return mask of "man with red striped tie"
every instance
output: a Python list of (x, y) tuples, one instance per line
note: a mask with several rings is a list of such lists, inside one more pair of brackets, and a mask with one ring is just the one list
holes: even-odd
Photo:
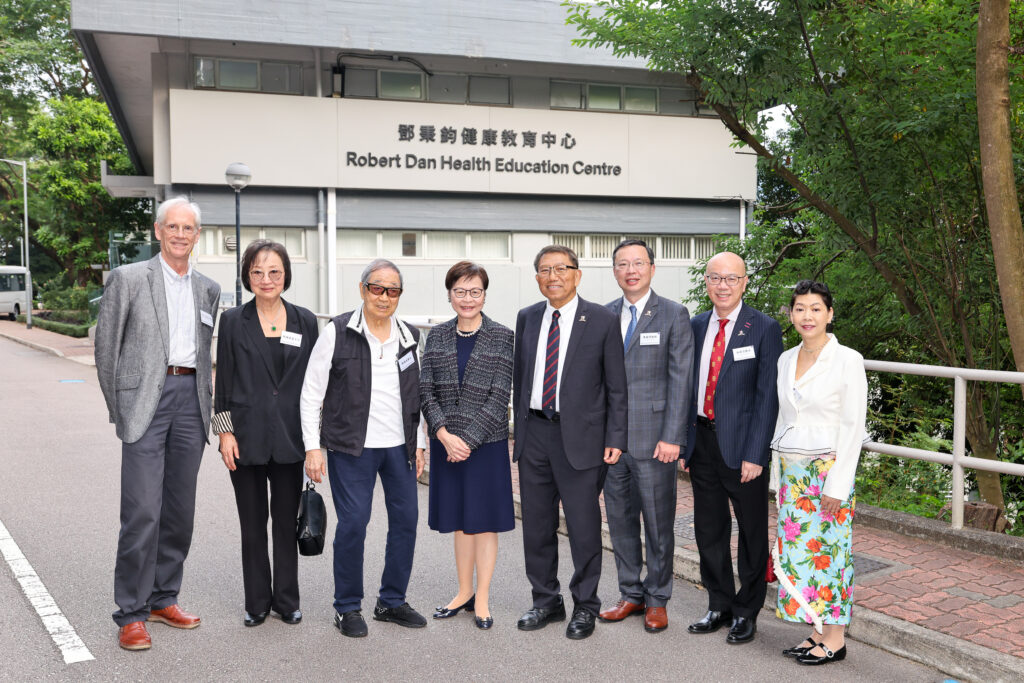
[(565, 514), (574, 569), (569, 586), (575, 606), (565, 636), (580, 640), (592, 634), (601, 605), (597, 593), (601, 569), (601, 513), (598, 500), (609, 465), (616, 463), (627, 443), (627, 388), (622, 339), (617, 316), (603, 306), (583, 300), (576, 292), (582, 276), (576, 254), (566, 246), (550, 245), (541, 249), (534, 261), (537, 284), (546, 300), (523, 309), (518, 313), (514, 359), (514, 394), (515, 436), (513, 460), (518, 462), (526, 572), (532, 587), (532, 607), (518, 620), (517, 628), (530, 632), (567, 617), (557, 576), (559, 501)]

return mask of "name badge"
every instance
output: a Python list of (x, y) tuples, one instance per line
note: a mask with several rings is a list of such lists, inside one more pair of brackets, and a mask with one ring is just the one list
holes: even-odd
[(411, 351), (398, 360), (398, 366), (400, 371), (403, 371), (410, 367), (415, 361), (415, 351)]
[(200, 317), (202, 324), (212, 327), (214, 326), (214, 323), (212, 314), (206, 311), (201, 309), (200, 312)]
[(660, 345), (660, 333), (654, 332), (656, 333), (642, 333), (639, 342), (641, 346), (654, 345)]
[(744, 346), (744, 347), (733, 348), (734, 357), (734, 361), (746, 360), (755, 358), (755, 351), (753, 346)]
[(283, 331), (280, 339), (280, 343), (295, 347), (301, 347), (302, 335), (297, 333), (287, 331)]

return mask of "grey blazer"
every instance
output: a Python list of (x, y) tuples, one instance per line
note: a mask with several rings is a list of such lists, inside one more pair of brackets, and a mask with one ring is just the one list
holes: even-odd
[[(687, 421), (692, 393), (693, 337), (687, 308), (676, 302), (659, 296), (652, 290), (645, 309), (638, 313), (638, 323), (624, 355), (628, 390), (628, 454), (639, 458), (650, 459), (658, 441), (679, 445), (684, 451), (687, 432)], [(606, 305), (619, 318), (624, 300), (620, 297)]]
[[(168, 314), (160, 255), (148, 261), (121, 266), (111, 272), (101, 301), (95, 339), (95, 358), (99, 382), (107, 405), (110, 421), (116, 425), (116, 434), (123, 442), (134, 443), (144, 435), (154, 416), (166, 378), (169, 350)], [(220, 285), (193, 270), (192, 287), (195, 302), (197, 370), (196, 381), (205, 437), (208, 441), (212, 404), (211, 342), (218, 309)], [(209, 313), (212, 324), (203, 324), (201, 312)]]
[(437, 326), (428, 333), (421, 362), (420, 389), (421, 405), (430, 436), (436, 438), (437, 431), (442, 427), (464, 440), (471, 450), (483, 444), (508, 440), (508, 407), (512, 384), (513, 362), (513, 332), (484, 315), (482, 322), (460, 386), (459, 382), (456, 347), (456, 317)]

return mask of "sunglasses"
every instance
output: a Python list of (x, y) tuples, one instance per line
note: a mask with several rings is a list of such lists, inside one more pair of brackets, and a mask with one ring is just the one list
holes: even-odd
[(403, 290), (401, 287), (388, 287), (364, 282), (363, 285), (370, 294), (376, 296), (386, 293), (389, 298), (396, 299), (400, 296)]

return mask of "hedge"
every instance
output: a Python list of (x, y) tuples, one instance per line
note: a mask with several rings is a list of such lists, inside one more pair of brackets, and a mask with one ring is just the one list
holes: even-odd
[[(87, 324), (79, 325), (57, 322), (43, 319), (37, 316), (33, 316), (33, 326), (68, 336), (79, 338), (88, 337), (88, 331), (91, 325)], [(19, 322), (25, 322), (26, 318), (22, 313), (16, 317)]]

